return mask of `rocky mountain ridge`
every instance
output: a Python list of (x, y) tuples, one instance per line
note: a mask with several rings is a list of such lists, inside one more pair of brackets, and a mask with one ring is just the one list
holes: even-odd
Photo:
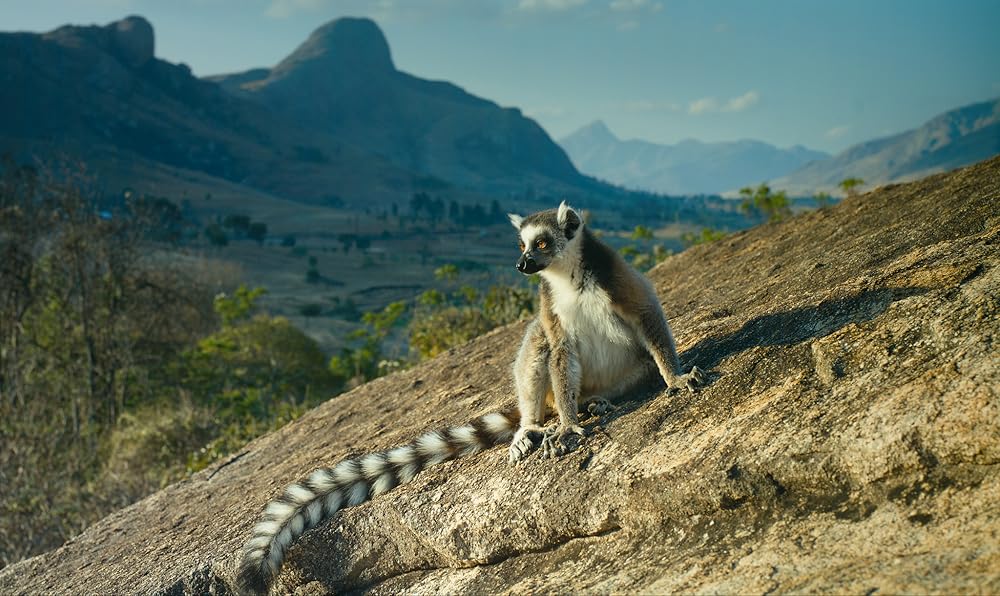
[[(406, 485), (345, 512), (304, 536), (291, 550), (276, 588), (279, 593), (522, 592), (889, 592), (993, 593), (1000, 588), (1000, 363), (996, 359), (1000, 308), (1000, 157), (960, 171), (884, 188), (790, 220), (741, 232), (671, 257), (649, 273), (674, 328), (683, 361), (708, 369), (711, 382), (697, 394), (668, 393), (655, 387), (626, 396), (617, 412), (584, 423), (591, 435), (578, 451), (553, 461), (535, 457), (511, 467), (502, 448), (431, 468)], [(230, 593), (238, 552), (262, 506), (288, 483), (345, 457), (405, 443), (428, 427), (445, 427), (514, 403), (510, 366), (525, 324), (502, 328), (412, 369), (376, 380), (329, 402), (208, 469), (110, 516), (60, 548), (0, 571), (0, 593)]]
[(937, 116), (915, 129), (855, 145), (828, 159), (812, 162), (784, 176), (771, 180), (772, 187), (786, 190), (794, 195), (810, 195), (819, 190), (838, 194), (842, 191), (836, 186), (847, 177), (861, 178), (869, 188), (888, 183), (906, 181), (963, 166), (1000, 154), (1000, 98), (951, 110)]
[(448, 83), (427, 81), (395, 70), (386, 40), (374, 22), (366, 19), (338, 19), (323, 26), (276, 67), (205, 80), (194, 77), (188, 67), (156, 58), (153, 26), (142, 17), (134, 16), (103, 26), (65, 26), (47, 33), (0, 33), (0, 77), (6, 90), (0, 97), (0, 150), (25, 158), (66, 154), (87, 161), (93, 154), (110, 155), (94, 170), (112, 170), (138, 158), (206, 174), (293, 199), (321, 203), (334, 196), (361, 204), (408, 200), (413, 192), (454, 187), (473, 197), (519, 193), (622, 196), (622, 191), (579, 174), (562, 151), (537, 124), (512, 108), (504, 109)]
[(525, 184), (516, 180), (551, 179), (570, 185), (594, 186), (594, 182), (580, 175), (563, 152), (534, 121), (523, 116), (517, 108), (501, 108), (496, 103), (471, 95), (452, 83), (425, 80), (396, 70), (384, 35), (372, 20), (361, 18), (340, 18), (317, 29), (303, 44), (273, 68), (210, 78), (230, 91), (255, 100), (303, 126), (317, 128), (388, 159), (401, 167), (464, 185), (487, 186), (496, 190), (523, 190)]

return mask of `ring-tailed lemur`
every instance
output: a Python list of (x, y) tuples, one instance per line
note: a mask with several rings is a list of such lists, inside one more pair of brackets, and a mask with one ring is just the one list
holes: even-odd
[[(610, 408), (609, 400), (642, 382), (657, 370), (670, 389), (685, 387), (692, 391), (706, 379), (697, 367), (682, 375), (672, 335), (652, 286), (614, 251), (587, 230), (578, 214), (563, 202), (558, 208), (526, 216), (509, 215), (520, 236), (521, 254), (515, 266), (524, 274), (541, 274), (539, 316), (529, 324), (513, 369), (519, 404), (516, 409), (483, 415), (462, 426), (427, 432), (408, 445), (344, 461), (333, 467), (316, 470), (306, 480), (288, 486), (282, 495), (268, 504), (244, 549), (238, 575), (238, 588), (242, 593), (266, 594), (283, 563), (286, 550), (303, 533), (342, 508), (358, 504), (410, 480), (428, 466), (472, 454), (510, 440), (509, 460), (516, 463), (540, 445), (544, 457), (554, 457), (572, 450), (584, 431), (578, 421), (578, 408), (585, 407), (594, 414)], [(554, 407), (560, 420), (546, 429), (542, 429), (546, 403)]]

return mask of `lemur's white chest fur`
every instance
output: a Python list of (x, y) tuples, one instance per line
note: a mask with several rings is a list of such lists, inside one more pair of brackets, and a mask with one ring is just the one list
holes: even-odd
[(570, 340), (575, 343), (581, 369), (581, 389), (585, 396), (601, 393), (632, 373), (636, 367), (644, 364), (646, 354), (640, 347), (642, 343), (631, 328), (623, 322), (611, 307), (611, 299), (607, 292), (595, 284), (587, 284), (581, 287), (571, 281), (569, 276), (560, 271), (546, 271), (541, 273), (550, 286), (553, 310)]

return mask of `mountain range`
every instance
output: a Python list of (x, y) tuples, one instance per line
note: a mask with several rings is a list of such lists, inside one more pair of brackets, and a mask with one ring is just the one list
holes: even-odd
[(658, 144), (641, 140), (622, 140), (615, 136), (602, 121), (595, 121), (559, 141), (574, 163), (581, 171), (626, 187), (674, 195), (715, 194), (785, 174), (811, 161), (827, 158), (828, 154), (799, 146), (782, 149), (760, 141), (750, 140), (708, 143), (690, 139), (671, 145)]
[(854, 145), (830, 158), (809, 163), (784, 176), (775, 178), (770, 182), (773, 187), (784, 189), (792, 194), (809, 195), (817, 191), (838, 192), (837, 185), (846, 178), (853, 177), (862, 179), (867, 187), (916, 179), (977, 162), (1000, 153), (1000, 98), (947, 111), (933, 118), (916, 129)]
[(81, 160), (113, 183), (144, 183), (153, 169), (159, 178), (205, 176), (298, 201), (355, 206), (405, 201), (416, 191), (447, 192), (456, 199), (554, 197), (615, 202), (633, 196), (615, 185), (677, 195), (721, 193), (766, 180), (796, 196), (833, 190), (844, 177), (860, 177), (869, 185), (909, 179), (975, 162), (1000, 152), (1000, 100), (979, 103), (942, 114), (917, 129), (852, 147), (834, 157), (799, 146), (783, 149), (753, 140), (709, 144), (690, 139), (671, 146), (618, 138), (598, 121), (555, 143), (538, 124), (518, 111), (470, 94), (448, 82), (424, 80), (396, 69), (385, 35), (370, 19), (340, 18), (324, 25), (274, 67), (203, 78), (195, 77), (187, 66), (155, 58), (154, 28), (142, 17), (132, 16), (105, 26), (64, 26), (46, 33), (0, 33), (0, 151), (23, 157), (61, 155)]
[(836, 195), (842, 194), (838, 184), (849, 177), (860, 178), (868, 188), (888, 183), (912, 180), (978, 162), (1000, 153), (1000, 102), (1000, 98), (954, 109), (937, 116), (915, 129), (854, 145), (834, 156), (800, 146), (783, 149), (758, 141), (749, 140), (715, 143), (686, 140), (673, 145), (662, 145), (640, 140), (620, 140), (599, 120), (563, 138), (560, 143), (581, 171), (622, 186), (670, 194), (718, 194), (735, 197), (738, 188), (766, 181), (774, 188), (784, 190), (793, 196), (810, 196), (820, 191)]
[(385, 37), (372, 20), (344, 18), (327, 23), (275, 67), (200, 79), (185, 66), (155, 58), (154, 28), (143, 17), (132, 16), (105, 26), (64, 26), (47, 33), (0, 33), (0, 76), (5, 88), (0, 97), (0, 149), (20, 154), (64, 153), (97, 164), (97, 170), (116, 170), (116, 165), (139, 160), (202, 173), (297, 200), (321, 202), (334, 196), (350, 203), (405, 199), (418, 190), (451, 188), (468, 196), (534, 194), (577, 196), (622, 194), (620, 190), (580, 174), (561, 149), (538, 124), (517, 111), (474, 96), (449, 83), (423, 80), (395, 69)]

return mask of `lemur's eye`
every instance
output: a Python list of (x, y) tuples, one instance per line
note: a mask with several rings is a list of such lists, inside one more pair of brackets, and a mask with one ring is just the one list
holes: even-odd
[(525, 245), (523, 241), (519, 241), (519, 248), (522, 253), (525, 249)]
[(543, 240), (538, 240), (536, 243), (536, 248), (542, 250), (544, 250), (547, 246), (547, 242)]

